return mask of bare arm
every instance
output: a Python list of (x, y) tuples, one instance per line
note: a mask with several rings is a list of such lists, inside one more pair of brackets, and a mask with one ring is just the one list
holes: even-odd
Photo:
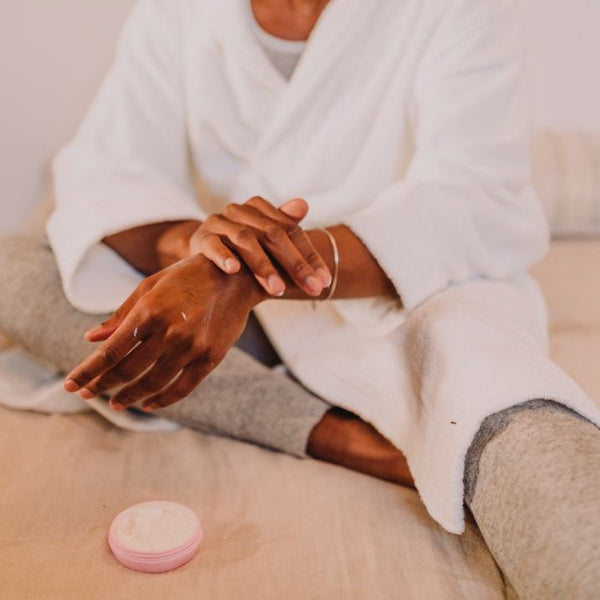
[[(330, 237), (320, 229), (303, 232), (296, 224), (304, 216), (295, 219), (286, 214), (274, 214), (272, 206), (263, 205), (265, 212), (258, 214), (254, 206), (246, 204), (244, 208), (235, 204), (236, 219), (208, 219), (199, 226), (197, 222), (163, 223), (137, 228), (107, 238), (107, 243), (140, 270), (144, 267), (149, 272), (171, 261), (171, 265), (158, 271), (144, 280), (109, 320), (86, 333), (88, 341), (105, 342), (66, 377), (65, 390), (72, 392), (87, 388), (81, 392), (87, 398), (125, 384), (112, 401), (113, 408), (124, 408), (142, 399), (147, 409), (172, 404), (188, 394), (220, 362), (242, 331), (251, 309), (272, 296), (265, 282), (278, 266), (284, 288), (278, 296), (283, 299), (313, 299), (328, 296), (328, 283), (334, 270), (334, 254)], [(329, 227), (339, 251), (339, 267), (335, 298), (355, 298), (379, 296), (397, 297), (394, 287), (375, 259), (356, 235), (345, 225)], [(290, 235), (272, 228), (278, 223), (283, 224)], [(308, 279), (316, 280), (321, 277), (316, 288), (307, 284)], [(238, 263), (234, 269), (225, 265), (230, 259)], [(265, 252), (266, 246), (272, 251), (269, 257)], [(242, 250), (235, 255), (236, 243)]]
[(133, 228), (105, 237), (102, 241), (138, 271), (147, 276), (152, 274), (189, 255), (189, 239), (192, 234), (200, 225), (200, 221), (177, 221), (150, 224)]
[[(127, 230), (105, 238), (104, 242), (142, 273), (150, 275), (192, 254), (203, 254), (225, 273), (236, 274), (244, 262), (268, 295), (290, 299), (312, 299), (325, 296), (334, 268), (334, 258), (331, 240), (322, 230), (303, 231), (298, 225), (309, 209), (304, 201), (297, 199), (288, 203), (278, 210), (263, 199), (256, 197), (241, 205), (228, 205), (221, 215), (213, 215), (204, 222), (188, 221), (152, 224)], [(338, 244), (339, 266), (335, 298), (356, 298), (380, 296), (398, 296), (390, 280), (361, 240), (346, 226), (339, 225), (328, 228)]]
[[(359, 298), (381, 296), (397, 297), (397, 293), (391, 281), (361, 240), (347, 227), (342, 224), (327, 228), (335, 239), (338, 247), (339, 257), (339, 273), (334, 298), (339, 299)], [(316, 249), (326, 262), (331, 273), (334, 269), (333, 250), (330, 240), (322, 230), (308, 230), (307, 234)], [(283, 298), (294, 299), (312, 299), (289, 281)], [(325, 290), (322, 295), (327, 295)]]

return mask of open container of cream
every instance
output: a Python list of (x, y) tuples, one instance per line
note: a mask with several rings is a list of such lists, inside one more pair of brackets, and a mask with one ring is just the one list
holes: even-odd
[(156, 573), (172, 570), (190, 561), (197, 551), (203, 536), (201, 525), (195, 513), (184, 505), (170, 501), (150, 501), (136, 504), (124, 510), (115, 517), (110, 525), (108, 543), (117, 560), (128, 568), (149, 573)]

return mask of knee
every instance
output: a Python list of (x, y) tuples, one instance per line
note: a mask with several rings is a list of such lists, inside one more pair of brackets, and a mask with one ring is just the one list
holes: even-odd
[(429, 355), (435, 350), (449, 343), (453, 346), (469, 330), (473, 320), (473, 316), (469, 310), (465, 310), (465, 304), (451, 294), (444, 292), (429, 299), (410, 313), (404, 325), (405, 331), (405, 342), (410, 350), (409, 354), (423, 358)]
[(47, 243), (43, 237), (23, 234), (10, 234), (8, 235), (0, 235), (0, 265), (5, 264), (10, 261), (20, 261), (30, 258), (31, 254), (35, 254), (51, 252)]
[(54, 257), (51, 249), (48, 243), (44, 237), (21, 234), (16, 234), (12, 235), (0, 235), (0, 278), (5, 279), (8, 274), (13, 276), (19, 272), (29, 271), (33, 268), (48, 268), (55, 265)]
[(50, 285), (55, 285), (59, 281), (59, 277), (54, 256), (46, 240), (39, 236), (17, 235), (5, 235), (0, 237), (0, 300), (3, 307), (10, 311), (16, 300), (22, 301), (24, 297), (30, 298), (35, 296)]

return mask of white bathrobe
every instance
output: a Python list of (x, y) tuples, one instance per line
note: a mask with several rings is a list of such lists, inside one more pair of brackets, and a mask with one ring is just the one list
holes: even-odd
[(597, 411), (575, 383), (548, 360), (544, 304), (535, 283), (524, 273), (548, 248), (546, 223), (529, 181), (527, 101), (524, 92), (521, 33), (513, 0), (332, 0), (324, 10), (289, 83), (275, 69), (256, 40), (242, 0), (141, 0), (124, 28), (113, 67), (75, 139), (54, 162), (57, 207), (47, 226), (68, 298), (82, 311), (113, 311), (141, 280), (138, 274), (100, 241), (105, 235), (149, 222), (204, 217), (206, 212), (195, 200), (191, 166), (199, 172), (213, 194), (238, 203), (258, 194), (277, 204), (300, 195), (311, 205), (305, 228), (346, 223), (365, 243), (395, 285), (405, 309), (386, 299), (322, 302), (269, 301), (257, 308), (258, 316), (284, 361), (305, 385), (330, 402), (346, 407), (372, 423), (406, 454), (420, 494), (431, 515), (450, 532), (463, 531), (462, 476), (465, 453), (482, 420), (492, 412), (532, 398), (552, 398), (599, 422)]

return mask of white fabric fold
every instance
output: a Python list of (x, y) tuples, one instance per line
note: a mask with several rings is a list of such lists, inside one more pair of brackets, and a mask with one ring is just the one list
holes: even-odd
[[(544, 305), (515, 284), (548, 247), (547, 227), (531, 186), (528, 155), (528, 123), (518, 9), (513, 0), (381, 1), (330, 0), (311, 34), (289, 83), (269, 61), (248, 22), (246, 0), (140, 0), (124, 31), (112, 70), (77, 135), (55, 163), (57, 209), (47, 228), (67, 294), (74, 305), (89, 312), (115, 309), (140, 279), (130, 268), (98, 243), (105, 234), (146, 222), (198, 217), (204, 212), (194, 204), (187, 152), (213, 194), (238, 203), (258, 194), (277, 204), (301, 195), (311, 206), (305, 227), (347, 224), (364, 242), (395, 285), (405, 308), (370, 300), (312, 305), (300, 302), (268, 302), (258, 307), (257, 314), (288, 366), (308, 388), (366, 418), (404, 450), (428, 510), (448, 531), (463, 531), (461, 462), (480, 421), (489, 413), (535, 397), (550, 397), (593, 416), (584, 394), (543, 355), (545, 331), (537, 327), (537, 342), (510, 355), (510, 338), (503, 335), (506, 296), (518, 322), (515, 334), (541, 319)], [(461, 313), (481, 306), (482, 319), (460, 319)], [(505, 282), (492, 293), (479, 288), (494, 279)], [(414, 334), (413, 322), (429, 334)], [(449, 298), (464, 299), (464, 307), (450, 302)]]
[(178, 424), (170, 420), (132, 410), (116, 412), (110, 409), (105, 399), (97, 398), (84, 401), (76, 395), (67, 393), (63, 388), (64, 378), (54, 367), (32, 356), (22, 349), (15, 347), (0, 352), (0, 404), (15, 410), (25, 410), (49, 414), (73, 414), (94, 411), (113, 424), (122, 429), (138, 432), (153, 432), (174, 431), (181, 428)]

